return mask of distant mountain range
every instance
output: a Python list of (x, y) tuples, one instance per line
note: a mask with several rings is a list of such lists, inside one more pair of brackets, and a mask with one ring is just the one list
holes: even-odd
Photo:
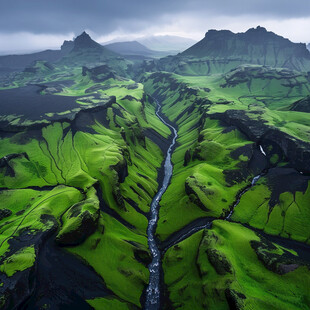
[[(52, 63), (57, 62), (61, 65), (92, 66), (104, 64), (108, 61), (113, 70), (125, 76), (128, 66), (135, 64), (135, 68), (145, 60), (146, 60), (140, 71), (168, 71), (186, 75), (202, 75), (227, 72), (242, 64), (255, 64), (299, 71), (310, 71), (310, 53), (305, 44), (298, 44), (268, 31), (264, 27), (250, 28), (246, 33), (236, 33), (226, 30), (209, 30), (203, 39), (176, 55), (164, 57), (173, 46), (176, 50), (196, 41), (190, 39), (172, 36), (155, 36), (144, 38), (138, 41), (116, 42), (103, 46), (95, 41), (85, 32), (78, 36), (72, 41), (65, 41), (59, 50), (48, 50), (36, 53), (21, 55), (0, 56), (0, 72), (21, 71), (36, 61), (46, 61)], [(158, 52), (160, 49), (166, 52)], [(152, 60), (160, 57), (164, 58)]]
[(187, 49), (198, 41), (192, 39), (178, 36), (162, 35), (155, 35), (151, 36), (148, 36), (137, 38), (133, 40), (125, 40), (125, 41), (121, 38), (117, 38), (108, 42), (100, 43), (105, 46), (116, 43), (123, 43), (136, 42), (142, 45), (149, 50), (156, 52), (161, 52), (165, 54), (165, 55), (170, 54), (176, 54), (181, 52)]
[[(97, 52), (97, 56), (92, 55), (93, 61), (95, 57), (99, 62), (103, 55), (110, 57), (122, 55), (131, 60), (141, 60), (149, 58), (157, 58), (166, 56), (170, 54), (175, 54), (191, 46), (195, 41), (190, 39), (174, 36), (151, 36), (143, 38), (140, 41), (114, 42), (103, 46), (91, 39), (89, 35), (85, 32), (84, 32), (74, 40), (70, 41), (65, 41), (59, 50), (48, 50), (40, 52), (18, 55), (10, 55), (0, 56), (0, 72), (21, 71), (36, 61), (42, 61), (53, 62), (60, 61), (63, 57), (65, 61), (73, 61), (77, 56), (76, 54), (77, 50), (88, 48), (92, 50), (93, 55), (95, 49)], [(80, 54), (80, 58), (79, 63), (82, 58)], [(145, 41), (145, 45), (141, 43)], [(66, 57), (69, 53), (70, 57)], [(72, 51), (74, 55), (70, 54)]]
[(106, 48), (114, 52), (124, 55), (140, 55), (145, 56), (149, 55), (150, 56), (156, 52), (149, 49), (140, 43), (136, 41), (128, 41), (126, 42), (117, 42), (105, 45), (103, 46)]
[(0, 71), (11, 71), (18, 70), (16, 71), (22, 70), (33, 62), (35, 61), (39, 61), (43, 60), (45, 61), (52, 62), (56, 61), (60, 59), (68, 53), (68, 50), (64, 49), (60, 49), (62, 50), (45, 50), (45, 51), (28, 54), (20, 55), (10, 55), (0, 56)]
[(148, 48), (152, 50), (159, 51), (172, 52), (176, 53), (181, 52), (185, 50), (197, 42), (198, 41), (188, 38), (187, 38), (176, 36), (164, 35), (162, 35), (157, 36), (150, 36), (138, 39), (136, 40)]
[(182, 55), (188, 55), (198, 57), (220, 58), (235, 57), (245, 57), (251, 61), (258, 60), (266, 65), (268, 63), (277, 65), (282, 57), (286, 58), (292, 54), (296, 57), (310, 59), (310, 54), (307, 52), (305, 44), (297, 44), (266, 30), (265, 28), (259, 26), (256, 28), (252, 28), (244, 33), (238, 33), (236, 34), (228, 30), (209, 30), (203, 39), (183, 52)]
[(56, 61), (59, 66), (81, 67), (85, 66), (88, 67), (92, 67), (99, 66), (104, 64), (108, 65), (110, 69), (123, 76), (127, 76), (127, 67), (132, 64), (119, 54), (101, 45), (95, 41), (85, 32), (84, 32), (73, 40), (75, 41), (68, 41), (64, 43), (62, 49), (66, 49), (66, 53), (60, 60)]
[(203, 39), (178, 55), (164, 58), (157, 62), (154, 62), (154, 71), (162, 70), (166, 71), (170, 71), (181, 74), (192, 75), (201, 75), (226, 72), (242, 64), (255, 64), (301, 71), (310, 71), (310, 53), (307, 49), (305, 44), (300, 43), (298, 44), (291, 41), (266, 30), (265, 28), (259, 26), (256, 28), (252, 28), (244, 33), (236, 33), (226, 30), (209, 30)]

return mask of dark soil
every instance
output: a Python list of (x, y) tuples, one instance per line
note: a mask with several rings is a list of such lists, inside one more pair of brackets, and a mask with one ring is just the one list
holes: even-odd
[(18, 88), (2, 90), (0, 92), (0, 115), (23, 115), (22, 119), (39, 120), (45, 117), (44, 113), (56, 113), (74, 109), (80, 106), (76, 102), (76, 97), (69, 96), (41, 95), (40, 92), (44, 87), (35, 85), (29, 85), (27, 86)]

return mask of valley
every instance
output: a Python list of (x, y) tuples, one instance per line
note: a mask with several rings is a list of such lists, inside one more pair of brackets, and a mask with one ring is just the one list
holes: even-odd
[[(10, 72), (0, 77), (0, 309), (270, 309), (309, 309), (310, 305), (310, 116), (309, 111), (310, 71), (310, 52), (301, 44), (296, 44), (258, 26), (240, 34), (223, 31), (209, 31), (203, 39), (182, 53), (161, 58), (144, 59), (118, 54), (93, 41), (85, 31), (73, 41), (65, 44), (68, 49), (56, 59), (37, 59), (22, 70)], [(267, 50), (260, 47), (264, 41), (269, 42)]]

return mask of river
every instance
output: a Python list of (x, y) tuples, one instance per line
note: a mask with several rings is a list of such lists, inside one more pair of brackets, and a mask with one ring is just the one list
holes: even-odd
[(158, 310), (160, 307), (160, 287), (161, 253), (158, 246), (155, 236), (156, 227), (157, 227), (159, 208), (159, 203), (169, 184), (172, 174), (173, 170), (173, 166), (171, 161), (171, 157), (173, 149), (175, 145), (177, 136), (177, 130), (170, 124), (165, 121), (160, 115), (161, 106), (157, 101), (156, 115), (164, 124), (170, 128), (172, 135), (172, 141), (167, 151), (164, 163), (164, 177), (161, 185), (159, 190), (153, 199), (151, 204), (150, 211), (149, 221), (147, 230), (148, 242), (149, 246), (152, 256), (152, 261), (148, 267), (150, 272), (149, 283), (146, 292), (145, 310)]

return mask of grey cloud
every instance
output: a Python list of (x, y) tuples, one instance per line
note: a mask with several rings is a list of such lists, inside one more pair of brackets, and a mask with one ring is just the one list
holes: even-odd
[(120, 28), (130, 31), (139, 31), (142, 27), (158, 26), (162, 22), (162, 18), (166, 15), (176, 16), (179, 14), (187, 14), (193, 16), (208, 16), (213, 15), (236, 17), (244, 15), (253, 15), (265, 17), (281, 18), (306, 17), (310, 16), (310, 0), (301, 0), (292, 2), (291, 0), (237, 0), (233, 1), (223, 0), (212, 1), (206, 0), (158, 0), (154, 1), (144, 0), (90, 0), (86, 1), (68, 0), (11, 0), (9, 1), (1, 1), (0, 8), (0, 31), (10, 33), (24, 31), (34, 33), (64, 33), (73, 32), (77, 34), (83, 30), (88, 29), (96, 33), (103, 35)]

